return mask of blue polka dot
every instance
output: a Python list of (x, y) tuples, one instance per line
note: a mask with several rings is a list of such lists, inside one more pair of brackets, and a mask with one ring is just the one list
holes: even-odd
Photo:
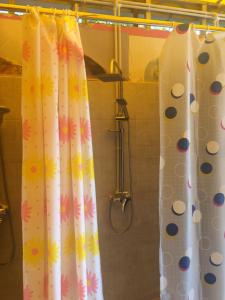
[(179, 24), (176, 28), (177, 33), (182, 34), (186, 33), (189, 29), (189, 24), (187, 23), (185, 24)]
[(176, 117), (177, 113), (177, 111), (175, 107), (168, 107), (165, 112), (166, 117), (170, 119), (172, 119)]
[(206, 52), (201, 53), (198, 57), (199, 63), (202, 64), (206, 64), (209, 60), (209, 54)]
[(179, 151), (184, 152), (188, 150), (189, 146), (189, 140), (186, 138), (183, 138), (179, 139), (179, 140), (177, 144), (177, 147)]
[(176, 224), (172, 223), (171, 223), (167, 225), (166, 230), (167, 234), (171, 236), (175, 236), (178, 232), (178, 226)]
[(196, 209), (195, 205), (192, 205), (192, 217)]
[(205, 274), (204, 278), (206, 283), (211, 284), (215, 284), (216, 280), (216, 276), (212, 273), (208, 273), (206, 274)]
[(218, 206), (218, 207), (223, 205), (224, 204), (225, 198), (223, 193), (217, 193), (214, 197), (214, 199), (213, 200), (215, 205)]
[(221, 82), (217, 81), (214, 81), (211, 85), (210, 87), (211, 93), (215, 95), (219, 94), (222, 90), (222, 86)]
[(191, 93), (190, 96), (190, 105), (195, 99), (195, 98), (194, 94)]
[(185, 256), (181, 258), (179, 262), (179, 266), (182, 271), (187, 271), (189, 269), (190, 263), (190, 258), (187, 256)]
[(207, 174), (211, 173), (213, 169), (212, 165), (210, 163), (206, 162), (204, 164), (203, 162), (200, 168), (202, 173)]

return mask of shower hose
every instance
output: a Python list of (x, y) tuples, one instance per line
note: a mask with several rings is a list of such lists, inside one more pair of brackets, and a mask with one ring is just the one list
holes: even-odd
[(0, 266), (3, 266), (8, 264), (14, 259), (15, 255), (15, 247), (16, 249), (15, 237), (13, 227), (13, 225), (11, 213), (11, 205), (10, 201), (9, 196), (7, 185), (6, 176), (6, 170), (3, 155), (3, 151), (1, 134), (0, 132), (0, 163), (1, 175), (3, 182), (3, 192), (5, 196), (5, 201), (8, 207), (8, 213), (7, 211), (8, 217), (10, 234), (11, 238), (12, 246), (9, 256), (9, 258), (4, 262), (0, 261)]
[[(109, 217), (110, 225), (113, 231), (118, 234), (122, 234), (126, 232), (131, 228), (133, 221), (133, 184), (132, 171), (131, 156), (131, 152), (130, 133), (130, 122), (128, 118), (127, 125), (128, 123), (127, 129), (128, 127), (128, 163), (129, 181), (130, 195), (131, 199), (128, 204), (129, 206), (130, 204), (130, 217), (128, 225), (122, 230), (118, 230), (113, 223), (112, 216), (113, 199), (110, 200), (109, 209)], [(124, 214), (126, 210), (126, 206), (125, 209)]]

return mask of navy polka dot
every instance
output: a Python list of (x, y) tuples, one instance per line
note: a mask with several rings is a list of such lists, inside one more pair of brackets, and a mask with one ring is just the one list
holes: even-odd
[(207, 174), (211, 173), (213, 169), (212, 165), (210, 163), (206, 162), (204, 164), (203, 162), (200, 168), (202, 173)]
[(179, 140), (177, 144), (177, 147), (179, 151), (184, 152), (188, 150), (189, 146), (189, 140), (186, 138), (183, 138), (179, 139)]
[(176, 224), (172, 223), (171, 223), (167, 225), (166, 230), (167, 234), (171, 236), (175, 236), (178, 232), (178, 226)]
[(183, 34), (187, 32), (189, 28), (189, 24), (179, 24), (176, 28), (177, 33), (182, 34)]
[(198, 57), (198, 60), (200, 64), (206, 64), (209, 60), (209, 54), (206, 52), (201, 53)]
[(172, 119), (176, 117), (177, 113), (177, 111), (175, 107), (168, 107), (165, 112), (165, 116), (170, 119)]
[(191, 93), (190, 96), (190, 105), (195, 99), (195, 98), (194, 94)]
[(222, 206), (224, 204), (225, 198), (223, 193), (217, 193), (214, 197), (214, 199), (213, 200), (215, 205), (218, 206)]
[(179, 262), (179, 266), (182, 271), (185, 271), (189, 269), (190, 263), (190, 258), (187, 256), (185, 256), (181, 258)]
[(210, 284), (214, 284), (216, 281), (216, 276), (212, 273), (207, 273), (206, 275), (205, 273), (204, 279), (206, 283)]
[(196, 209), (195, 205), (192, 205), (192, 217)]
[(222, 86), (221, 82), (217, 81), (215, 81), (211, 84), (210, 89), (211, 93), (217, 95), (215, 94), (219, 94), (222, 90)]

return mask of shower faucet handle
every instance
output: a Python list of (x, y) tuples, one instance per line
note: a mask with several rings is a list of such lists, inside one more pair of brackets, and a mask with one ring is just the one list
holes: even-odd
[(8, 206), (4, 204), (0, 203), (0, 225), (2, 223), (5, 216), (7, 215), (8, 211)]

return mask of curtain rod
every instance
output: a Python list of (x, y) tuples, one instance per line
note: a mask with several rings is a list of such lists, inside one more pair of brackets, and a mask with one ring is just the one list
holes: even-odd
[[(68, 14), (66, 15), (72, 16), (83, 19), (92, 20), (106, 21), (114, 23), (123, 24), (129, 24), (153, 26), (174, 27), (182, 23), (180, 22), (165, 21), (150, 19), (146, 19), (130, 17), (124, 17), (109, 15), (91, 13), (74, 11), (70, 10), (66, 10), (51, 8), (38, 7), (39, 12), (48, 14), (61, 15)], [(8, 4), (0, 3), (0, 9), (17, 12), (29, 13), (32, 7), (33, 6), (28, 6)], [(225, 31), (225, 27), (202, 25), (192, 24), (193, 28), (198, 30), (213, 31)]]

